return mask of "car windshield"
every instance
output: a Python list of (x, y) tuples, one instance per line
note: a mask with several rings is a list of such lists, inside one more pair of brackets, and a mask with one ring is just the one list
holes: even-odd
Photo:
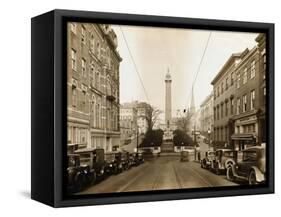
[(113, 154), (106, 154), (105, 156), (105, 160), (108, 161), (113, 161), (115, 159), (115, 155)]
[(229, 157), (234, 157), (234, 152), (230, 151), (226, 151), (225, 153), (224, 151), (224, 156)]
[(76, 157), (69, 157), (69, 159), (68, 163), (69, 167), (71, 167), (80, 166), (78, 165), (79, 163), (78, 159), (74, 158)]
[(243, 161), (256, 161), (257, 159), (257, 152), (255, 151), (245, 151), (243, 154)]

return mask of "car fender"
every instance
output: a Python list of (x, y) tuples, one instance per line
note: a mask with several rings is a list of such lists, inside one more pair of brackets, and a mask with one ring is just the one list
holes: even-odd
[(230, 163), (232, 167), (233, 166), (235, 165), (235, 161), (232, 159), (228, 159), (226, 160), (224, 166), (226, 170), (228, 166)]
[(254, 170), (255, 171), (256, 179), (257, 182), (261, 182), (265, 181), (265, 177), (263, 173), (257, 168), (259, 167), (253, 166), (252, 166), (250, 171)]

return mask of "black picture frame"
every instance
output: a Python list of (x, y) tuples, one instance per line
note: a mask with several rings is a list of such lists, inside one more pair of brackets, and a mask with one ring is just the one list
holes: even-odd
[[(263, 23), (217, 20), (170, 17), (125, 14), (64, 10), (54, 10), (33, 18), (31, 22), (31, 56), (32, 102), (31, 109), (32, 119), (31, 170), (32, 174), (31, 181), (31, 198), (54, 207), (65, 207), (72, 206), (138, 202), (183, 199), (262, 194), (274, 193), (274, 23)], [(64, 161), (65, 157), (66, 131), (67, 116), (66, 111), (66, 25), (66, 21), (88, 22), (146, 26), (185, 28), (229, 31), (250, 32), (261, 32), (266, 34), (267, 70), (266, 84), (267, 88), (267, 154), (267, 182), (263, 185), (256, 187), (247, 186), (231, 187), (217, 187), (205, 189), (167, 190), (151, 192), (114, 193), (110, 194), (74, 196), (66, 196), (64, 192), (64, 174), (65, 168)]]

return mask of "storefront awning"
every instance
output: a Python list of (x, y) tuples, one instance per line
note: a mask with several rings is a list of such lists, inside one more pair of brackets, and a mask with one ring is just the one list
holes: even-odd
[(254, 138), (255, 138), (253, 134), (233, 134), (231, 137), (232, 140), (254, 140)]

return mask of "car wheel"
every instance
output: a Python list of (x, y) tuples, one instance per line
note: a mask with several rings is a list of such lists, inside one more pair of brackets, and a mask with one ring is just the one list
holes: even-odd
[(91, 185), (95, 184), (97, 177), (96, 172), (93, 172), (91, 175), (91, 184), (90, 182)]
[(77, 180), (75, 190), (75, 192), (80, 192), (83, 188), (83, 177), (80, 175)]
[(258, 184), (256, 179), (256, 175), (254, 170), (252, 170), (249, 175), (248, 182), (249, 180), (249, 185), (254, 185)]
[(232, 167), (228, 167), (226, 173), (226, 178), (231, 181), (235, 181), (236, 177), (234, 175)]
[(215, 173), (218, 175), (220, 175), (220, 171), (218, 165), (216, 165), (215, 168)]

